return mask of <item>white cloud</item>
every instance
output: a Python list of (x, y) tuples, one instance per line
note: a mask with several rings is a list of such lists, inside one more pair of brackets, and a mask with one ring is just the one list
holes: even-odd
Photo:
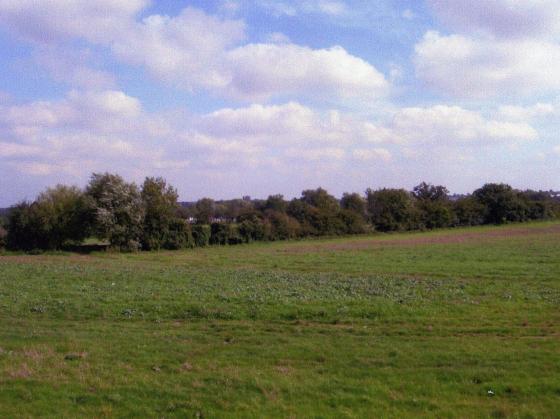
[(118, 91), (85, 92), (81, 91), (72, 91), (64, 98), (57, 101), (40, 101), (18, 106), (0, 106), (0, 136), (5, 139), (0, 144), (0, 155), (6, 163), (27, 174), (40, 175), (59, 172), (74, 176), (82, 176), (93, 170), (110, 170), (117, 164), (125, 171), (138, 164), (147, 169), (159, 164), (174, 163), (176, 159), (167, 157), (158, 140), (162, 139), (154, 128), (161, 123), (157, 117), (146, 113), (138, 100)]
[(560, 8), (557, 0), (493, 0), (475, 1), (453, 0), (427, 0), (429, 4), (440, 19), (452, 29), (470, 33), (476, 32), (485, 35), (490, 35), (509, 39), (513, 38), (528, 37), (554, 36), (560, 33)]
[(229, 89), (236, 96), (252, 99), (264, 98), (276, 95), (296, 94), (298, 93), (321, 98), (331, 96), (346, 98), (357, 97), (375, 99), (385, 96), (389, 89), (389, 84), (383, 75), (367, 62), (350, 54), (341, 47), (316, 50), (292, 44), (281, 45), (263, 44), (251, 44), (236, 49), (228, 53), (227, 59), (232, 77)]
[(149, 4), (149, 0), (42, 0), (38, 2), (34, 0), (0, 0), (0, 23), (6, 26), (21, 37), (28, 40), (42, 44), (54, 42), (64, 42), (70, 37), (80, 37), (92, 42), (108, 42), (116, 38), (116, 34), (124, 33), (134, 17)]
[(58, 82), (64, 83), (77, 88), (102, 90), (114, 88), (117, 84), (115, 76), (106, 71), (92, 67), (91, 62), (95, 61), (90, 50), (73, 51), (68, 48), (61, 48), (53, 45), (39, 47), (33, 55), (37, 65), (48, 72), (52, 78)]
[(524, 40), (516, 41), (501, 41), (474, 38), (458, 35), (442, 36), (437, 32), (431, 31), (426, 33), (421, 42), (416, 45), (414, 60), (417, 76), (423, 80), (430, 86), (440, 91), (462, 97), (471, 97), (480, 98), (492, 96), (524, 96), (539, 92), (547, 92), (560, 89), (560, 56), (560, 45), (543, 41)]
[[(244, 100), (266, 100), (272, 97), (305, 96), (321, 99), (339, 99), (358, 98), (369, 101), (385, 96), (389, 90), (389, 83), (376, 68), (364, 60), (350, 54), (340, 46), (322, 49), (315, 49), (290, 43), (287, 38), (276, 35), (272, 43), (256, 44), (242, 44), (246, 37), (246, 27), (244, 21), (212, 16), (194, 7), (187, 7), (174, 17), (153, 14), (137, 21), (137, 15), (148, 3), (144, 0), (103, 0), (95, 2), (83, 0), (48, 0), (38, 3), (31, 0), (0, 0), (0, 22), (18, 34), (42, 45), (41, 61), (56, 79), (68, 78), (73, 86), (92, 88), (113, 87), (114, 82), (109, 75), (71, 59), (57, 52), (68, 50), (68, 40), (83, 39), (93, 44), (108, 47), (118, 59), (126, 63), (145, 67), (152, 76), (165, 83), (191, 91), (204, 90)], [(339, 1), (322, 0), (304, 3), (302, 7), (334, 15), (344, 12), (346, 5)]]
[(321, 0), (287, 1), (274, 1), (267, 0), (259, 2), (259, 6), (267, 9), (271, 11), (274, 16), (281, 16), (283, 15), (292, 17), (301, 14), (322, 14), (335, 17), (348, 13), (348, 7), (345, 2), (336, 0)]
[(557, 146), (553, 148), (554, 153), (555, 153), (560, 156), (560, 146)]
[(372, 149), (357, 149), (352, 152), (353, 157), (358, 160), (365, 161), (382, 161), (387, 162), (391, 160), (392, 156), (390, 152), (386, 149), (382, 148), (374, 148)]
[(499, 109), (499, 114), (503, 117), (510, 120), (529, 120), (534, 118), (543, 117), (555, 114), (557, 112), (555, 107), (553, 104), (545, 103), (538, 103), (531, 106), (501, 106)]
[(239, 140), (246, 144), (252, 144), (256, 143), (279, 146), (298, 144), (304, 147), (317, 146), (323, 147), (327, 144), (343, 144), (347, 146), (353, 144), (391, 141), (389, 132), (368, 122), (334, 110), (325, 113), (321, 113), (295, 102), (291, 102), (283, 105), (252, 105), (248, 107), (235, 109), (223, 109), (198, 118), (194, 124), (198, 131), (212, 137), (233, 140)]
[(34, 156), (40, 154), (41, 150), (39, 147), (24, 145), (25, 144), (9, 143), (0, 142), (0, 157), (15, 157), (26, 156), (24, 157)]
[(446, 144), (461, 143), (465, 144), (476, 143), (508, 142), (529, 141), (538, 139), (538, 132), (528, 124), (486, 119), (481, 114), (455, 106), (439, 105), (427, 108), (414, 107), (410, 108), (404, 108), (396, 112), (392, 120), (388, 126), (395, 140), (402, 143), (427, 143)]
[(186, 8), (176, 17), (152, 15), (131, 27), (124, 37), (114, 40), (112, 48), (117, 57), (131, 64), (143, 65), (156, 77), (168, 83), (177, 84), (188, 89), (193, 89), (201, 86), (207, 88), (224, 88), (230, 83), (226, 68), (224, 68), (223, 57), (226, 50), (242, 41), (245, 37), (245, 25), (242, 21), (222, 19), (208, 15), (198, 9)]

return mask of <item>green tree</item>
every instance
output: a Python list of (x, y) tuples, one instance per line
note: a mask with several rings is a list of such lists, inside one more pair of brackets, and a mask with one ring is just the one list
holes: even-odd
[(527, 219), (528, 213), (528, 209), (526, 205), (515, 190), (510, 185), (504, 184), (497, 184), (491, 183), (485, 185), (481, 188), (474, 191), (473, 196), (481, 204), (485, 207), (484, 217), (485, 223), (498, 224), (515, 221), (523, 221)]
[(388, 189), (384, 188), (376, 191), (369, 189), (366, 191), (368, 212), (370, 216), (372, 224), (380, 231), (394, 231), (415, 229), (417, 226), (417, 214), (414, 206), (414, 202), (410, 193), (403, 189)]
[(143, 231), (144, 209), (142, 198), (137, 186), (133, 183), (127, 183), (121, 176), (107, 173), (98, 175), (94, 173), (86, 190), (86, 194), (91, 200), (91, 208), (93, 216), (95, 231), (99, 238), (109, 240), (111, 246), (124, 250), (138, 250), (141, 245), (141, 239)]
[(429, 229), (446, 227), (452, 224), (453, 220), (453, 211), (448, 196), (449, 192), (445, 186), (436, 186), (423, 182), (414, 188), (412, 193), (416, 200), (416, 206), (418, 210), (419, 221), (421, 226)]
[(215, 215), (215, 201), (209, 198), (204, 198), (196, 202), (195, 208), (195, 216), (197, 224), (210, 224)]
[(344, 193), (340, 204), (341, 208), (345, 210), (351, 211), (358, 214), (364, 218), (366, 217), (367, 208), (365, 199), (357, 193)]
[[(178, 201), (178, 195), (176, 189), (170, 185), (161, 177), (156, 178), (150, 177), (145, 179), (142, 188), (141, 195), (145, 212), (142, 236), (142, 247), (147, 250), (156, 250), (167, 247), (166, 244), (170, 238), (170, 230), (171, 224), (177, 219)], [(172, 247), (176, 247), (176, 242)], [(175, 227), (179, 226), (175, 223)]]
[(454, 214), (455, 218), (455, 224), (459, 226), (474, 226), (483, 224), (485, 219), (485, 207), (478, 200), (471, 196), (466, 196), (453, 203)]
[(60, 249), (66, 244), (82, 242), (89, 234), (91, 223), (88, 201), (79, 188), (59, 185), (41, 193), (33, 203), (22, 203), (16, 206), (11, 210), (9, 220), (9, 233), (7, 238), (8, 246), (15, 250), (31, 250), (35, 249), (52, 250)]
[(271, 210), (284, 213), (287, 211), (288, 203), (288, 202), (284, 200), (284, 196), (280, 194), (276, 194), (278, 195), (270, 195), (267, 199), (265, 203), (264, 208), (266, 210)]

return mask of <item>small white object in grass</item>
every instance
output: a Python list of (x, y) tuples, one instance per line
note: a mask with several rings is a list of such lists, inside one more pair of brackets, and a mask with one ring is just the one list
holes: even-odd
[(495, 395), (495, 392), (491, 390), (488, 390), (487, 394), (491, 397)]
[(117, 284), (114, 282), (110, 285), (115, 286)]

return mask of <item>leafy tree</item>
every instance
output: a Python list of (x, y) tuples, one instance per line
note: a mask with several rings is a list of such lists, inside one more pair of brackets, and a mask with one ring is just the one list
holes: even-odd
[(299, 236), (301, 231), (301, 227), (297, 220), (284, 213), (272, 210), (266, 212), (266, 217), (270, 225), (270, 233), (269, 238), (272, 240), (283, 240), (295, 238)]
[(414, 188), (412, 193), (416, 200), (416, 204), (418, 211), (418, 215), (421, 226), (429, 229), (446, 227), (452, 224), (453, 218), (453, 214), (448, 196), (449, 192), (445, 186), (435, 186), (424, 182)]
[(287, 211), (288, 203), (289, 202), (285, 201), (283, 195), (279, 194), (275, 195), (270, 195), (267, 199), (265, 203), (264, 208), (266, 210), (270, 210), (280, 212), (285, 212)]
[(333, 214), (335, 214), (340, 210), (340, 206), (336, 198), (328, 193), (327, 191), (322, 188), (318, 188), (314, 190), (306, 190), (302, 192), (301, 200), (305, 203), (311, 206), (318, 208), (319, 210)]
[(348, 234), (362, 234), (367, 232), (367, 226), (364, 217), (357, 212), (352, 210), (344, 209), (339, 212), (338, 217), (341, 223), (344, 227), (343, 233)]
[(99, 238), (108, 239), (111, 245), (122, 250), (136, 250), (140, 249), (143, 230), (144, 208), (141, 194), (136, 185), (126, 182), (118, 175), (107, 173), (103, 174), (93, 174), (85, 193), (92, 199), (92, 208), (95, 230)]
[(416, 228), (417, 224), (416, 220), (417, 216), (411, 194), (403, 189), (388, 189), (384, 188), (376, 191), (369, 189), (366, 191), (368, 212), (370, 216), (372, 224), (380, 231), (391, 231), (408, 230)]
[(270, 225), (266, 223), (257, 213), (248, 213), (240, 216), (238, 226), (240, 235), (243, 242), (248, 243), (255, 241), (259, 241), (267, 239), (270, 231)]
[(224, 209), (223, 218), (229, 222), (233, 223), (237, 221), (241, 216), (245, 214), (250, 213), (254, 210), (254, 207), (250, 200), (238, 199), (235, 199), (224, 202)]
[(22, 202), (11, 208), (8, 225), (7, 247), (12, 250), (20, 250), (29, 251), (37, 249), (52, 249), (52, 246), (49, 235), (49, 227), (48, 220), (44, 218), (44, 214), (39, 209), (36, 203)]
[(453, 211), (455, 220), (454, 223), (459, 226), (474, 226), (483, 224), (485, 219), (485, 206), (481, 204), (478, 200), (471, 196), (467, 196), (460, 199), (453, 203)]
[(448, 189), (444, 186), (436, 186), (423, 182), (414, 188), (412, 193), (415, 198), (422, 201), (430, 201), (434, 202), (443, 201), (447, 201), (449, 193)]
[(78, 243), (83, 241), (90, 233), (92, 220), (89, 211), (89, 202), (83, 192), (78, 187), (71, 187), (60, 185), (48, 189), (39, 195), (36, 201), (36, 205), (39, 211), (43, 213), (44, 219), (48, 221), (50, 240), (52, 244), (51, 248), (60, 249), (67, 241)]
[[(145, 212), (142, 236), (142, 247), (147, 250), (157, 250), (166, 246), (167, 241), (170, 239), (170, 229), (172, 222), (176, 228), (181, 226), (176, 222), (178, 205), (177, 201), (178, 197), (177, 191), (162, 178), (146, 178), (143, 184), (141, 194)], [(177, 243), (173, 245), (175, 247)]]
[(511, 186), (506, 184), (491, 184), (485, 185), (481, 188), (474, 191), (473, 196), (481, 204), (485, 207), (484, 218), (485, 223), (498, 224), (514, 221), (523, 221), (527, 219), (528, 208)]
[(16, 206), (11, 210), (9, 220), (9, 233), (7, 239), (8, 245), (11, 249), (28, 251), (35, 249), (51, 250), (60, 249), (67, 243), (77, 243), (83, 241), (89, 233), (91, 221), (89, 214), (89, 207), (87, 199), (78, 188), (59, 185), (45, 191), (39, 195), (36, 201), (30, 204), (25, 202)]
[(198, 224), (210, 224), (215, 215), (215, 203), (212, 199), (208, 198), (204, 198), (196, 202), (195, 209), (195, 217)]
[(366, 206), (366, 202), (363, 197), (356, 193), (344, 193), (341, 201), (340, 205), (342, 209), (351, 211), (365, 218), (367, 210)]

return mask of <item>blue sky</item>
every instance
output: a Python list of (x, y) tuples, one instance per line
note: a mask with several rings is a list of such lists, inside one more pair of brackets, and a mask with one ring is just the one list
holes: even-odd
[(208, 196), (218, 199), (244, 196), (265, 197), (273, 192), (296, 197), (302, 190), (321, 186), (338, 196), (345, 191), (363, 192), (367, 187), (411, 187), (423, 181), (447, 185), (454, 192), (467, 192), (489, 181), (506, 182), (518, 188), (560, 189), (560, 10), (556, 0), (381, 0), (377, 1), (325, 0), (216, 0), (206, 1), (160, 0), (0, 0), (0, 207), (33, 197), (45, 187), (59, 183), (85, 185), (92, 172), (118, 172), (131, 181), (141, 182), (145, 176), (162, 175), (178, 188), (182, 200), (193, 200)]

